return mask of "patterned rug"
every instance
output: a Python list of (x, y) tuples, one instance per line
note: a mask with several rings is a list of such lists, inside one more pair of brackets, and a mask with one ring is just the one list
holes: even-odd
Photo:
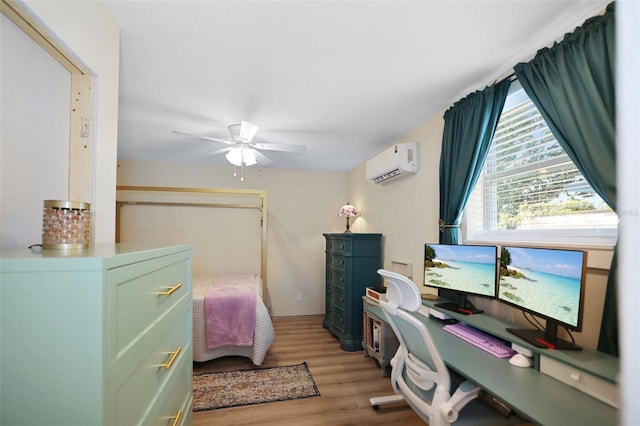
[(221, 408), (280, 401), (319, 396), (320, 394), (306, 363), (297, 365), (273, 367), (258, 369), (213, 373), (205, 373), (194, 375), (193, 380), (193, 411), (211, 410)]

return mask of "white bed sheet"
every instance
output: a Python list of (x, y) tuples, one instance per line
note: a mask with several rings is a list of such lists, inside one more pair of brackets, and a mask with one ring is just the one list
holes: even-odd
[[(261, 365), (268, 350), (275, 339), (275, 335), (270, 315), (262, 299), (262, 279), (256, 274), (235, 274), (231, 275), (193, 275), (193, 361), (202, 362), (226, 356), (240, 356), (250, 358), (254, 365), (259, 366)], [(206, 326), (204, 297), (209, 286), (215, 281), (224, 282), (225, 280), (242, 281), (254, 284), (258, 295), (256, 299), (256, 314), (254, 334), (254, 342), (252, 346), (229, 346), (212, 349), (207, 349), (206, 336)]]

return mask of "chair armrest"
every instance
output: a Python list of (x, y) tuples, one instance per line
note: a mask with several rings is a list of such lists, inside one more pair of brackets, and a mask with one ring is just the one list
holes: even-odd
[(443, 416), (451, 423), (455, 422), (457, 420), (460, 410), (471, 401), (479, 396), (481, 388), (466, 380), (465, 382), (461, 383), (448, 401), (440, 406), (440, 410)]

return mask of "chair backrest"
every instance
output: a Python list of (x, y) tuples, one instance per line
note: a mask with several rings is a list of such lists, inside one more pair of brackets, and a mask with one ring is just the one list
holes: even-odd
[[(424, 401), (419, 404), (427, 415), (438, 408), (431, 406), (443, 403), (450, 398), (449, 394), (451, 382), (449, 372), (425, 324), (409, 312), (417, 311), (421, 304), (421, 298), (418, 290), (411, 280), (397, 273), (381, 269), (376, 272), (384, 278), (387, 285), (386, 300), (379, 303), (400, 344), (392, 371), (392, 381), (394, 386), (404, 373), (417, 387), (427, 392), (435, 386), (436, 390), (431, 401)], [(424, 399), (426, 393), (420, 392), (415, 392), (412, 400)], [(406, 389), (401, 393), (406, 394)]]

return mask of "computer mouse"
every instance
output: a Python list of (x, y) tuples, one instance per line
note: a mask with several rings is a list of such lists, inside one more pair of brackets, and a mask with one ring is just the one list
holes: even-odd
[(516, 354), (512, 356), (509, 360), (509, 364), (519, 367), (531, 367), (533, 364), (533, 359), (524, 355), (520, 353), (516, 353)]

